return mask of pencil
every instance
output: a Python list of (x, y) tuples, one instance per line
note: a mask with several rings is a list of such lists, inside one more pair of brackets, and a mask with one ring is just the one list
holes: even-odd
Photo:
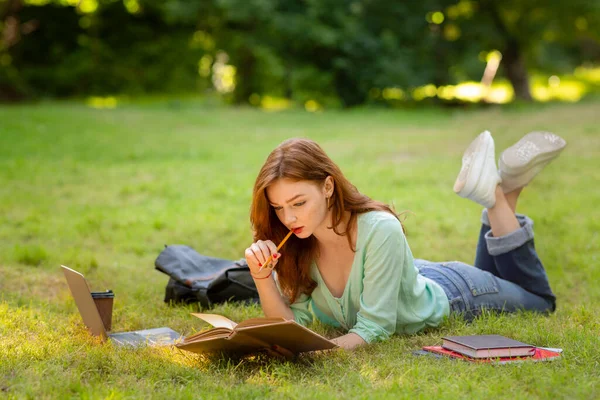
[[(277, 247), (277, 251), (281, 250), (280, 249), (285, 243), (291, 235), (293, 232), (293, 230), (290, 230), (289, 232), (279, 244)], [(265, 262), (264, 265), (260, 267), (258, 272), (262, 271), (262, 269), (266, 268), (272, 260), (272, 256), (271, 254)]]

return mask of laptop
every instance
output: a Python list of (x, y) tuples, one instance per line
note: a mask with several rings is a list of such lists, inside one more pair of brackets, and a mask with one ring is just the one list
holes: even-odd
[(71, 292), (84, 323), (93, 335), (100, 337), (104, 340), (110, 340), (118, 345), (138, 347), (146, 345), (155, 346), (173, 344), (183, 336), (168, 327), (163, 327), (136, 331), (116, 333), (107, 333), (99, 312), (97, 307), (93, 299), (87, 282), (82, 274), (65, 266), (61, 266)]

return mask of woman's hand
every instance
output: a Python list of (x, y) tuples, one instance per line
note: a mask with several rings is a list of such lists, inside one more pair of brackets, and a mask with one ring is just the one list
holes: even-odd
[[(277, 246), (270, 240), (265, 241), (259, 240), (245, 250), (245, 258), (250, 269), (251, 274), (254, 278), (261, 279), (267, 278), (272, 273), (271, 269), (275, 267), (281, 255), (281, 254), (277, 252)], [(272, 254), (272, 260), (269, 264), (268, 268), (264, 268), (259, 272), (260, 268), (264, 266), (266, 261)]]
[(353, 333), (348, 334), (329, 340), (341, 348), (347, 350), (352, 350), (357, 347), (362, 346), (367, 344), (363, 338), (357, 334)]
[[(281, 317), (289, 320), (294, 319), (294, 314), (287, 303), (282, 296), (272, 276), (272, 270), (276, 265), (281, 256), (277, 251), (276, 245), (270, 240), (259, 240), (245, 250), (245, 258), (250, 269), (250, 272), (256, 284), (260, 299), (260, 304), (266, 317)], [(272, 263), (265, 268), (265, 263), (272, 255)], [(272, 352), (277, 352), (283, 355), (283, 352), (275, 349), (271, 349)], [(263, 268), (259, 273), (262, 266)]]

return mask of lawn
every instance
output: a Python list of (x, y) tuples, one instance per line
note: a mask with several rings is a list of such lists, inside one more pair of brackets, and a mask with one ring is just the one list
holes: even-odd
[[(160, 101), (124, 104), (114, 109), (93, 109), (75, 102), (51, 102), (32, 105), (0, 106), (0, 397), (17, 398), (381, 398), (598, 398), (600, 394), (600, 315), (600, 262), (600, 133), (598, 129), (599, 102), (485, 109), (358, 110), (309, 113), (297, 109), (273, 113), (250, 109), (223, 108), (201, 101)], [(94, 290), (113, 289), (116, 295), (113, 325), (116, 331), (168, 326), (186, 335), (208, 327), (188, 314), (196, 308), (166, 305), (162, 300), (168, 278), (154, 269), (154, 260), (165, 244), (188, 244), (203, 254), (238, 260), (252, 240), (248, 216), (253, 180), (271, 149), (288, 137), (308, 137), (318, 141), (361, 192), (413, 213), (404, 221), (414, 256), (427, 259), (473, 261), (481, 208), (451, 192), (464, 148), (484, 128), (493, 132), (498, 153), (530, 130), (550, 130), (566, 138), (569, 147), (524, 191), (518, 209), (535, 220), (536, 244), (558, 298), (558, 310), (552, 315), (486, 315), (470, 324), (452, 318), (437, 328), (412, 336), (401, 336), (351, 352), (304, 356), (295, 361), (279, 361), (262, 356), (239, 359), (205, 357), (168, 348), (125, 349), (95, 341), (86, 331), (59, 268), (61, 263), (83, 272)], [(500, 334), (537, 345), (564, 348), (562, 360), (497, 366), (475, 364), (412, 355), (421, 346), (439, 344), (445, 334)], [(212, 311), (236, 320), (262, 315), (259, 307), (231, 304), (219, 305)], [(333, 337), (337, 332), (318, 325), (316, 330)]]

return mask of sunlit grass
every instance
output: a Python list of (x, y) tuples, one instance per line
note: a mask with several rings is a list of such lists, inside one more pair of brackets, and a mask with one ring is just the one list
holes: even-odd
[[(117, 99), (117, 108), (90, 108), (84, 103), (47, 103), (0, 108), (0, 371), (0, 394), (16, 398), (282, 398), (597, 398), (600, 379), (597, 354), (600, 318), (595, 311), (599, 301), (600, 197), (598, 161), (600, 146), (597, 124), (598, 103), (496, 107), (478, 111), (436, 110), (368, 110), (307, 112), (301, 108), (272, 113), (250, 108), (220, 108), (206, 100), (155, 99), (140, 101)], [(116, 331), (168, 326), (185, 335), (207, 327), (188, 313), (198, 310), (193, 306), (167, 306), (162, 301), (168, 277), (154, 270), (154, 260), (165, 244), (185, 243), (203, 253), (237, 261), (252, 238), (247, 214), (255, 175), (271, 149), (286, 138), (299, 136), (317, 139), (361, 191), (412, 213), (405, 222), (413, 255), (434, 260), (473, 260), (480, 208), (454, 194), (451, 190), (465, 145), (484, 128), (492, 131), (498, 152), (534, 129), (552, 130), (567, 139), (568, 149), (526, 189), (518, 208), (535, 220), (536, 244), (559, 300), (557, 312), (549, 317), (526, 314), (497, 316), (487, 315), (471, 324), (453, 318), (438, 329), (411, 336), (400, 336), (353, 353), (306, 356), (294, 362), (282, 362), (259, 356), (239, 360), (199, 356), (170, 349), (124, 349), (96, 342), (85, 330), (58, 265), (66, 264), (85, 274), (93, 290), (113, 289), (116, 294), (113, 326)], [(413, 351), (425, 345), (438, 344), (444, 334), (498, 333), (538, 345), (565, 348), (562, 361), (494, 367), (412, 356)], [(260, 307), (225, 304), (212, 310), (237, 321), (260, 315)], [(318, 324), (314, 329), (330, 337), (337, 333)]]
[(116, 97), (112, 96), (105, 97), (91, 96), (86, 100), (86, 104), (92, 108), (100, 109), (107, 108), (109, 109), (116, 108), (118, 102)]

